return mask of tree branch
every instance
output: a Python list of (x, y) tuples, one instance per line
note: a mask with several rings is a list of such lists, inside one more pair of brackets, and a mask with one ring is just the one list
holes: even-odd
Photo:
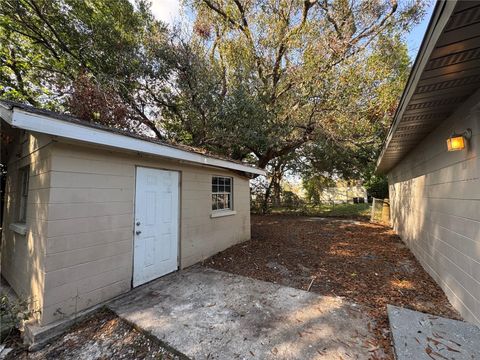
[(243, 6), (238, 0), (234, 0), (235, 3), (239, 11), (242, 20), (242, 24), (239, 23), (219, 7), (214, 5), (210, 0), (202, 0), (205, 5), (222, 17), (233, 26), (239, 29), (244, 35), (249, 43), (251, 50), (256, 62), (257, 66), (257, 71), (261, 80), (265, 85), (267, 84), (266, 80), (264, 76), (263, 66), (261, 60), (256, 51), (255, 43), (248, 25), (246, 18), (245, 10)]

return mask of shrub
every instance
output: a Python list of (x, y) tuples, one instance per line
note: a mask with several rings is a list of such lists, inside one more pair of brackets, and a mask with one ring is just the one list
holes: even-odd
[(378, 176), (373, 174), (364, 184), (364, 185), (367, 190), (368, 196), (375, 197), (375, 198), (384, 199), (389, 197), (388, 181), (386, 177), (382, 175)]
[(30, 306), (32, 302), (30, 299), (11, 299), (5, 294), (0, 294), (0, 333), (1, 341), (4, 341), (6, 337), (8, 337), (14, 328), (20, 329), (25, 321), (29, 319), (39, 312), (39, 310), (35, 310)]

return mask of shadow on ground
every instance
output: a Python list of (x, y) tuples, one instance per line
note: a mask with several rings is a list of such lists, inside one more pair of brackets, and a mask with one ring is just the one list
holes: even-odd
[(72, 327), (68, 332), (57, 338), (41, 349), (35, 352), (29, 352), (25, 349), (17, 348), (8, 354), (5, 360), (73, 360), (122, 359), (129, 360), (146, 359), (182, 360), (186, 357), (167, 347), (155, 338), (136, 329), (131, 325), (120, 319), (112, 312), (107, 309), (101, 309)]
[(441, 289), (423, 269), (410, 251), (393, 231), (387, 227), (358, 220), (287, 216), (252, 216), (252, 240), (232, 247), (203, 262), (206, 266), (241, 275), (306, 290), (310, 287), (310, 291), (324, 295), (340, 296), (364, 306), (377, 323), (375, 330), (377, 335), (376, 339), (392, 357), (386, 306), (390, 304), (455, 319), (460, 319)]
[(214, 270), (199, 266), (194, 267), (166, 276), (135, 290), (109, 306), (121, 317), (150, 333), (191, 358), (200, 359), (343, 359), (351, 358), (360, 359), (381, 358), (383, 354), (376, 344), (372, 332), (372, 320), (361, 307), (337, 297), (326, 297), (300, 290)]

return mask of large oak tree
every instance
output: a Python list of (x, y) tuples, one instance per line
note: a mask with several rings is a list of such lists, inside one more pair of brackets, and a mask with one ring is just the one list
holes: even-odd
[(240, 160), (247, 160), (271, 171), (269, 188), (277, 191), (287, 161), (301, 169), (306, 177), (327, 172), (346, 177), (361, 177), (364, 167), (371, 167), (389, 123), (408, 72), (408, 62), (403, 36), (422, 16), (425, 2), (405, 0), (187, 0), (185, 4), (193, 12), (193, 33), (185, 35), (179, 28), (170, 31), (152, 16), (147, 0), (90, 1), (76, 0), (3, 0), (0, 5), (0, 96), (27, 102), (37, 106), (68, 111), (88, 120), (147, 134), (169, 141), (188, 144)]
[[(176, 117), (175, 110), (171, 115), (179, 135), (196, 145), (205, 146), (238, 158), (254, 154), (259, 167), (265, 168), (272, 160), (287, 155), (320, 136), (335, 136), (338, 116), (345, 118), (350, 110), (349, 100), (360, 102), (353, 107), (367, 114), (373, 99), (365, 99), (365, 108), (360, 110), (362, 100), (344, 79), (347, 73), (354, 81), (358, 71), (363, 71), (362, 63), (372, 56), (373, 51), (389, 36), (402, 44), (401, 35), (420, 18), (423, 10), (420, 2), (398, 2), (394, 0), (334, 0), (279, 0), (193, 0), (189, 3), (195, 13), (195, 33), (189, 43), (199, 58), (211, 68), (209, 76), (188, 69), (182, 80), (186, 81), (185, 90), (179, 94), (180, 102), (189, 106), (190, 116)], [(383, 46), (384, 57), (397, 56), (396, 47)], [(395, 80), (401, 89), (404, 79), (403, 73)], [(378, 97), (378, 107), (382, 113), (382, 99)], [(362, 86), (374, 87), (376, 83), (364, 84)], [(183, 114), (179, 107), (176, 113)]]

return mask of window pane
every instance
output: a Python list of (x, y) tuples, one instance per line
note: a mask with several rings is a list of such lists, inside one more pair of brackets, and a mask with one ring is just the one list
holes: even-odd
[(212, 195), (212, 210), (217, 210), (217, 195)]
[(19, 197), (18, 221), (21, 222), (25, 222), (26, 220), (28, 194), (29, 178), (29, 166), (21, 168), (19, 173), (20, 177), (20, 186), (18, 190)]
[(227, 177), (217, 176), (212, 176), (212, 210), (217, 210), (232, 209), (232, 200), (233, 182), (231, 178)]
[(22, 171), (22, 195), (27, 197), (28, 191), (29, 173), (28, 168), (24, 168)]
[(220, 209), (220, 210), (225, 208), (225, 199), (223, 194), (221, 195), (217, 195), (218, 197), (218, 207), (216, 208)]

